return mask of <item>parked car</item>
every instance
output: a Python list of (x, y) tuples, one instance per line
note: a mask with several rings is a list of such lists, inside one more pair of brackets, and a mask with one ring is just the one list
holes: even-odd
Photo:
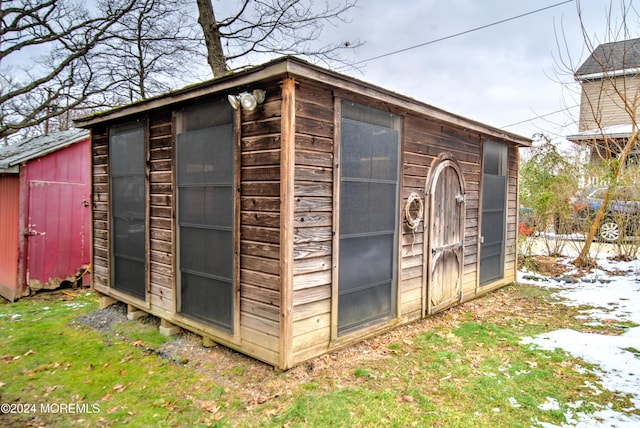
[[(597, 239), (607, 242), (614, 242), (618, 241), (622, 230), (625, 236), (634, 236), (639, 234), (640, 230), (640, 186), (621, 186), (616, 189), (606, 208), (605, 215), (600, 224), (597, 235)], [(576, 210), (576, 217), (577, 223), (583, 225), (590, 224), (594, 217), (596, 212), (603, 203), (607, 188), (597, 188), (588, 195), (585, 201), (579, 201)]]

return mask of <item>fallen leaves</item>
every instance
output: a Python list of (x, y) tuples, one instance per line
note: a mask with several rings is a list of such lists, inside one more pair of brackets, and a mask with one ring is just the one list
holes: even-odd
[(113, 386), (112, 389), (117, 392), (122, 392), (127, 389), (127, 386), (121, 384), (117, 384)]
[(10, 363), (14, 361), (16, 361), (22, 358), (36, 353), (34, 350), (30, 350), (21, 355), (12, 356), (8, 355), (0, 357), (6, 364)]
[(414, 401), (414, 397), (410, 395), (400, 394), (396, 396), (395, 401), (399, 403), (413, 403)]

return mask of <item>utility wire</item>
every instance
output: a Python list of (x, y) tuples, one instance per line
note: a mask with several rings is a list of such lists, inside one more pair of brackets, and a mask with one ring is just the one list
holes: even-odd
[(518, 15), (468, 30), (433, 40), (384, 54), (373, 57), (353, 63), (352, 65), (356, 65), (386, 57), (421, 47), (439, 42), (463, 35), (491, 27), (500, 24), (517, 19), (543, 11), (569, 3), (575, 2), (573, 0), (568, 0), (558, 3), (539, 9)]
[(558, 110), (541, 115), (538, 115), (532, 118), (513, 123), (500, 127), (503, 128), (507, 128), (532, 121), (538, 119), (553, 115), (559, 113), (567, 111), (574, 108), (579, 107), (579, 105), (575, 105), (568, 107)]

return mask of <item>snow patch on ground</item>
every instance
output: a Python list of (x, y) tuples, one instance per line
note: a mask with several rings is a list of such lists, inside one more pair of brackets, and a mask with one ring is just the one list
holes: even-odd
[[(639, 261), (627, 262), (614, 262), (603, 258), (598, 260), (599, 269), (594, 270), (589, 274), (579, 280), (566, 280), (519, 272), (518, 282), (553, 288), (561, 304), (587, 308), (582, 311), (583, 318), (594, 323), (614, 322), (640, 325), (640, 265)], [(634, 406), (633, 410), (640, 410), (640, 327), (630, 327), (620, 336), (609, 336), (563, 329), (521, 339), (523, 344), (529, 344), (545, 350), (560, 349), (597, 367), (595, 373), (600, 379), (600, 385), (584, 385), (597, 391), (600, 388), (629, 395)], [(640, 416), (632, 414), (625, 414), (606, 408), (590, 414), (569, 410), (565, 411), (566, 423), (561, 427), (640, 427)], [(544, 410), (560, 410), (560, 405), (552, 396), (538, 406)], [(536, 421), (538, 425), (547, 428), (556, 427), (556, 425)], [(582, 403), (576, 403), (575, 410), (579, 408)], [(617, 273), (612, 276), (609, 272)]]

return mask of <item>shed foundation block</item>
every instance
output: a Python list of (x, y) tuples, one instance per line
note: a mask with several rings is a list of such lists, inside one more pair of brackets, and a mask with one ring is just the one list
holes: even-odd
[(131, 305), (127, 305), (127, 319), (130, 320), (136, 320), (146, 315), (146, 312), (143, 311)]
[(119, 301), (109, 296), (96, 292), (96, 293), (99, 298), (99, 307), (100, 309), (104, 309), (118, 302)]
[(159, 329), (160, 334), (164, 335), (165, 336), (171, 336), (179, 333), (181, 328), (163, 319), (161, 319), (161, 321)]
[(213, 347), (217, 345), (218, 344), (208, 337), (204, 336), (202, 336), (202, 343), (203, 347), (207, 347), (208, 348)]

